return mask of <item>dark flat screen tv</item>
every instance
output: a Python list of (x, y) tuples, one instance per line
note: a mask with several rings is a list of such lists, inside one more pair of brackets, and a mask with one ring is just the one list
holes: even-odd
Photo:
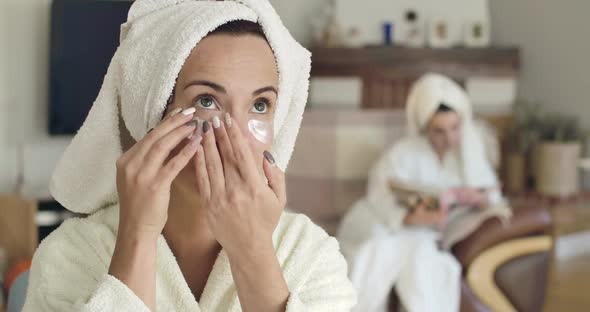
[(119, 43), (120, 25), (126, 21), (128, 11), (132, 3), (131, 1), (68, 0), (54, 0), (52, 4), (51, 13), (49, 107), (49, 135), (66, 135), (75, 134), (81, 126), (98, 94), (111, 59)]

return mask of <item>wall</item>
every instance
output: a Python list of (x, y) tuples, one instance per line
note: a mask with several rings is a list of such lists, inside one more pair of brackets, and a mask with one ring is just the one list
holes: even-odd
[(590, 12), (590, 1), (578, 0), (555, 1), (551, 0), (491, 0), (490, 7), (493, 23), (492, 31), (493, 41), (498, 44), (520, 45), (522, 53), (522, 74), (519, 86), (519, 95), (524, 98), (538, 100), (549, 110), (558, 111), (580, 116), (585, 125), (590, 127), (590, 99), (588, 95), (590, 88), (590, 80), (588, 76), (590, 72), (590, 20), (587, 16)]
[[(50, 0), (1, 0), (0, 6), (0, 193), (21, 190), (25, 195), (33, 197), (44, 197), (48, 195), (47, 182), (52, 169), (60, 153), (69, 141), (69, 137), (48, 137), (47, 132), (48, 58)], [(17, 185), (17, 181), (22, 181), (27, 185)], [(23, 157), (30, 161), (22, 162)]]
[[(491, 0), (490, 7), (493, 22), (492, 33), (493, 43), (519, 45), (521, 49), (522, 71), (519, 87), (519, 96), (525, 99), (539, 101), (545, 110), (552, 112), (559, 112), (578, 117), (583, 126), (590, 130), (590, 98), (587, 94), (590, 90), (590, 39), (590, 20), (587, 15), (590, 11), (590, 1), (578, 0), (555, 1), (551, 0)], [(582, 188), (590, 191), (590, 171), (582, 172)], [(585, 157), (590, 156), (590, 137), (585, 143)]]
[[(491, 18), (493, 43), (499, 45), (515, 45), (521, 47), (522, 75), (518, 82), (518, 97), (540, 101), (548, 110), (563, 112), (581, 117), (583, 124), (590, 128), (590, 97), (587, 93), (590, 89), (590, 42), (589, 38), (590, 24), (590, 1), (578, 0), (555, 1), (551, 0), (491, 0), (488, 5)], [(301, 41), (310, 42), (308, 6), (320, 8), (322, 0), (303, 0), (297, 1), (271, 0), (287, 26)], [(355, 3), (349, 0), (341, 0), (346, 12), (345, 17), (356, 16), (367, 24), (369, 14), (350, 15)], [(381, 11), (385, 12), (395, 6), (392, 2), (421, 4), (426, 1), (374, 1), (370, 4), (383, 7)], [(483, 4), (479, 1), (474, 1), (470, 6), (473, 10), (481, 10)], [(356, 3), (366, 5), (368, 1)], [(449, 0), (444, 3), (454, 2)]]
[[(49, 31), (49, 0), (3, 0), (3, 6), (1, 19), (3, 23), (1, 49), (5, 51), (2, 60), (2, 69), (1, 73), (5, 89), (1, 98), (4, 118), (8, 119), (8, 125), (5, 129), (4, 137), (9, 144), (14, 144), (19, 142), (45, 139), (48, 85), (48, 53)], [(6, 132), (8, 127), (10, 133)]]
[[(497, 44), (515, 44), (522, 48), (522, 76), (519, 82), (519, 93), (522, 97), (541, 100), (548, 108), (586, 117), (584, 122), (590, 126), (590, 104), (587, 99), (587, 92), (590, 88), (590, 79), (586, 78), (590, 68), (590, 42), (587, 38), (590, 25), (587, 15), (590, 10), (590, 1), (580, 0), (554, 1), (550, 0), (491, 0), (490, 7), (493, 41)], [(15, 182), (12, 176), (16, 165), (14, 158), (17, 147), (22, 144), (33, 146), (64, 146), (69, 138), (51, 138), (46, 135), (47, 124), (46, 115), (47, 109), (48, 45), (50, 0), (1, 0), (0, 5), (0, 192), (13, 189), (3, 184), (3, 179)], [(322, 4), (322, 0), (271, 0), (284, 22), (298, 40), (309, 44), (313, 15)], [(50, 172), (52, 162), (42, 162), (34, 165), (48, 166), (41, 168), (30, 168), (28, 172)], [(372, 0), (371, 3), (385, 5), (389, 0)], [(368, 19), (368, 15), (358, 14), (359, 18)]]

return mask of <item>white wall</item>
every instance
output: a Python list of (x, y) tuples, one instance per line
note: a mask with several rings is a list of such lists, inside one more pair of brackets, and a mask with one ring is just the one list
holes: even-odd
[(46, 138), (45, 131), (47, 123), (48, 65), (49, 19), (50, 0), (2, 0), (2, 39), (0, 46), (3, 51), (1, 72), (4, 88), (4, 95), (0, 97), (4, 118), (9, 120), (4, 131), (6, 141), (10, 144)]
[(270, 0), (275, 9), (281, 17), (283, 22), (296, 40), (305, 45), (309, 44), (311, 41), (311, 30), (310, 21), (324, 2), (323, 0)]
[[(14, 191), (17, 187), (17, 174), (27, 171), (27, 176), (18, 177), (28, 183), (22, 189), (25, 194), (31, 196), (47, 196), (46, 181), (54, 164), (56, 150), (63, 150), (69, 139), (52, 137), (47, 136), (48, 86), (48, 64), (49, 24), (50, 0), (1, 0), (0, 5), (0, 193)], [(24, 150), (28, 154), (24, 157), (31, 157), (36, 160), (24, 163), (20, 160)]]
[[(425, 0), (370, 0), (366, 1), (348, 0), (338, 0), (337, 9), (338, 19), (343, 31), (356, 27), (367, 41), (376, 44), (381, 43), (381, 26), (383, 21), (393, 21), (397, 23), (402, 20), (405, 13), (408, 9), (416, 10), (424, 21), (435, 17), (448, 19), (451, 24), (451, 32), (457, 34), (462, 31), (460, 23), (466, 20), (481, 19), (489, 19), (488, 0), (447, 0), (443, 1)], [(311, 22), (315, 19), (327, 0), (270, 0), (285, 24), (295, 38), (307, 46), (311, 41)], [(394, 26), (394, 35), (400, 28), (399, 24)]]
[[(563, 1), (545, 0), (490, 0), (490, 8), (492, 19), (492, 34), (494, 44), (520, 45), (522, 68), (519, 89), (519, 97), (539, 101), (547, 111), (563, 113), (578, 117), (583, 125), (590, 130), (590, 17), (590, 0), (567, 0)], [(590, 189), (590, 172), (586, 171), (583, 175), (583, 189)], [(585, 143), (585, 157), (590, 156), (590, 137)]]
[[(551, 0), (491, 0), (490, 5), (493, 43), (519, 45), (522, 49), (522, 74), (519, 93), (522, 97), (541, 100), (548, 108), (582, 116), (586, 124), (590, 126), (590, 105), (587, 94), (590, 89), (590, 79), (586, 78), (590, 70), (590, 42), (589, 38), (590, 20), (587, 15), (590, 10), (590, 1), (582, 0), (555, 1)], [(16, 147), (23, 144), (48, 146), (67, 143), (67, 139), (49, 138), (46, 133), (47, 125), (48, 63), (49, 17), (50, 0), (0, 0), (0, 176), (14, 169), (13, 157)], [(297, 39), (306, 44), (311, 41), (309, 22), (324, 0), (271, 0), (286, 25)], [(370, 0), (362, 4), (385, 4), (390, 0)], [(48, 172), (47, 168), (33, 169), (28, 172)], [(358, 12), (359, 18), (371, 21), (368, 16)], [(7, 177), (0, 177), (0, 192), (4, 191), (1, 180)], [(33, 165), (52, 165), (42, 162)]]
[[(489, 7), (491, 19), (493, 44), (519, 46), (521, 50), (522, 73), (518, 83), (518, 96), (527, 99), (538, 100), (549, 110), (580, 116), (585, 126), (590, 127), (590, 20), (590, 0), (568, 0), (564, 1), (546, 0), (489, 0)], [(287, 26), (299, 40), (310, 42), (308, 21), (309, 17), (304, 14), (310, 12), (307, 6), (319, 8), (323, 0), (271, 0)], [(340, 0), (346, 11), (345, 16), (347, 21), (356, 15), (365, 24), (371, 23), (369, 17), (375, 13), (371, 10), (354, 10), (355, 5), (381, 7), (381, 12), (389, 11), (399, 3), (414, 3), (411, 5), (422, 5), (425, 0), (417, 1), (400, 0), (396, 1), (377, 0), (367, 1)], [(470, 6), (474, 12), (485, 9), (481, 1), (474, 1)], [(457, 1), (445, 1), (434, 1), (436, 5), (446, 5)]]
[(590, 17), (590, 0), (568, 0), (564, 1), (546, 0), (491, 0), (490, 4), (493, 26), (493, 42), (500, 44), (513, 44), (521, 47), (522, 72), (519, 93), (523, 98), (539, 100), (549, 110), (578, 115), (586, 125), (590, 127)]
[(338, 6), (338, 14), (339, 22), (345, 31), (353, 27), (358, 29), (361, 37), (366, 38), (363, 42), (371, 44), (381, 44), (383, 40), (381, 35), (383, 22), (393, 22), (394, 41), (399, 42), (400, 34), (405, 33), (404, 25), (405, 15), (408, 10), (417, 11), (419, 20), (424, 24), (439, 19), (444, 19), (448, 24), (449, 36), (454, 43), (462, 42), (464, 23), (470, 21), (489, 21), (488, 0), (410, 0), (368, 1), (340, 0)]
[(7, 47), (7, 35), (8, 24), (5, 16), (8, 10), (6, 2), (0, 2), (0, 148), (6, 145), (5, 131), (6, 125), (8, 121), (7, 116), (7, 109), (6, 104), (8, 96), (7, 95), (8, 84), (7, 77)]

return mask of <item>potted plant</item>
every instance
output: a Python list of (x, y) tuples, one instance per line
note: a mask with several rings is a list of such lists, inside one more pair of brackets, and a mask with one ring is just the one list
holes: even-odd
[(528, 184), (530, 186), (531, 175), (534, 171), (532, 167), (527, 165), (533, 149), (539, 138), (539, 133), (537, 129), (540, 123), (539, 108), (539, 104), (529, 102), (522, 100), (515, 102), (512, 122), (511, 126), (507, 130), (505, 143), (507, 152), (505, 162), (505, 187), (507, 192), (513, 194), (521, 193), (526, 190)]
[(539, 140), (534, 152), (537, 158), (535, 166), (536, 172), (536, 190), (543, 195), (558, 197), (565, 197), (573, 195), (579, 191), (579, 167), (582, 145), (586, 137), (586, 133), (581, 128), (576, 117), (570, 117), (560, 114), (545, 114), (538, 128)]

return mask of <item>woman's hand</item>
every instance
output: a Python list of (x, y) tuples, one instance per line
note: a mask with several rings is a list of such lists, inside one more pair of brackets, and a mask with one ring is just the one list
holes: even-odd
[(464, 206), (476, 208), (485, 208), (488, 204), (488, 192), (485, 190), (467, 187), (461, 187), (457, 188), (454, 188), (449, 191), (454, 197), (457, 204)]
[(446, 227), (448, 219), (448, 205), (442, 203), (440, 207), (435, 210), (427, 209), (425, 205), (421, 204), (417, 205), (410, 213), (408, 213), (404, 219), (404, 224), (408, 225), (419, 226), (433, 226), (440, 230), (444, 230)]
[(263, 169), (268, 181), (268, 185), (258, 169), (255, 158), (248, 142), (247, 137), (243, 135), (238, 125), (232, 125), (231, 117), (227, 113), (222, 124), (218, 118), (211, 123), (205, 122), (203, 126), (203, 148), (199, 148), (195, 160), (195, 165), (197, 184), (201, 198), (201, 204), (208, 213), (208, 222), (210, 229), (218, 241), (230, 256), (244, 256), (244, 252), (257, 252), (262, 248), (272, 248), (272, 236), (286, 202), (284, 175), (280, 169), (274, 164), (274, 160), (268, 151), (264, 153)]
[(200, 141), (200, 137), (195, 137), (176, 155), (170, 158), (170, 152), (195, 131), (196, 121), (191, 120), (194, 114), (195, 108), (190, 108), (181, 112), (175, 111), (168, 116), (156, 127), (121, 156), (117, 162), (117, 187), (120, 205), (120, 217), (119, 230), (129, 234), (147, 235), (155, 239), (159, 236), (167, 220), (171, 184), (174, 179), (190, 160), (198, 148)]
[(195, 110), (190, 108), (181, 112), (177, 110), (172, 112), (155, 128), (120, 157), (117, 162), (117, 188), (119, 196), (120, 214), (118, 234), (108, 273), (120, 280), (140, 298), (150, 310), (156, 311), (156, 242), (167, 220), (171, 184), (173, 180), (191, 159), (200, 143), (200, 137), (196, 136), (175, 155), (171, 155), (171, 151), (194, 132), (197, 122), (191, 120)]
[(196, 177), (202, 205), (208, 212), (208, 223), (211, 230), (228, 255), (231, 269), (241, 306), (243, 311), (284, 311), (290, 294), (274, 249), (272, 236), (286, 202), (284, 175), (274, 162), (272, 155), (266, 151), (264, 155), (263, 170), (268, 180), (268, 185), (259, 170), (247, 139), (242, 133), (238, 125), (232, 125), (231, 117), (226, 114), (224, 126), (217, 117), (213, 122), (214, 128), (205, 121), (203, 131), (203, 148), (199, 148), (195, 160)]

